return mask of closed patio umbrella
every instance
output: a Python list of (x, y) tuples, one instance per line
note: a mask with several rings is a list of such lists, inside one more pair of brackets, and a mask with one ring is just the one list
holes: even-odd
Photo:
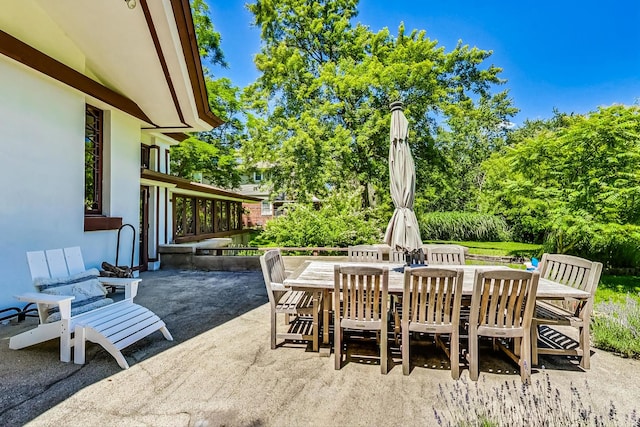
[(407, 142), (408, 132), (408, 122), (403, 112), (402, 103), (398, 101), (391, 104), (390, 146), (389, 155), (390, 190), (395, 210), (386, 230), (385, 241), (392, 249), (398, 249), (408, 251), (418, 250), (422, 247), (418, 222), (413, 209), (416, 177), (414, 160)]

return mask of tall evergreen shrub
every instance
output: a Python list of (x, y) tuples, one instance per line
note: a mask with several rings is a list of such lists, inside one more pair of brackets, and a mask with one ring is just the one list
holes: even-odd
[(510, 240), (510, 233), (506, 223), (501, 217), (489, 214), (484, 214), (468, 212), (432, 212), (421, 215), (419, 219), (421, 234), (423, 240), (444, 240), (467, 241), (506, 241)]

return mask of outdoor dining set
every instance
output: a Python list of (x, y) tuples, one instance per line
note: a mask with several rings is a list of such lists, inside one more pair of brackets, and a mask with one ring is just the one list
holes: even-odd
[[(410, 375), (412, 362), (411, 343), (429, 336), (448, 358), (452, 377), (456, 380), (460, 375), (460, 360), (465, 358), (471, 380), (478, 380), (480, 337), (486, 337), (494, 349), (502, 350), (518, 365), (523, 383), (530, 381), (531, 367), (538, 365), (539, 354), (568, 355), (580, 358), (580, 367), (588, 370), (590, 365), (589, 324), (595, 292), (603, 264), (568, 255), (544, 254), (536, 271), (491, 265), (466, 265), (463, 247), (453, 245), (426, 245), (423, 256), (410, 258), (405, 251), (390, 251), (386, 257), (378, 246), (349, 247), (349, 260), (344, 262), (305, 261), (293, 271), (287, 273), (282, 255), (278, 249), (267, 251), (260, 259), (271, 308), (271, 347), (276, 348), (280, 341), (310, 341), (313, 350), (326, 354), (333, 349), (336, 370), (343, 367), (350, 334), (372, 330), (378, 347), (381, 372), (387, 374), (389, 367), (389, 342), (397, 343), (401, 349), (403, 374)], [(558, 344), (547, 331), (556, 326), (568, 326), (577, 329), (578, 340), (567, 339)], [(277, 314), (284, 314), (284, 326)]]

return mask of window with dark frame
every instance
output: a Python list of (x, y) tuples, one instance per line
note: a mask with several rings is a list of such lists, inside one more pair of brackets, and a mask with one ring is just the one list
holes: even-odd
[(102, 210), (103, 148), (103, 111), (90, 105), (86, 105), (85, 124), (85, 214), (90, 215), (102, 215)]
[(204, 198), (175, 195), (173, 204), (174, 210), (173, 220), (174, 226), (174, 238), (179, 238), (213, 234), (219, 232), (242, 230), (242, 223), (240, 217), (242, 211), (240, 202), (225, 201), (217, 199)]
[(140, 156), (141, 162), (141, 168), (145, 169), (149, 169), (150, 167), (150, 152), (151, 150), (149, 146), (147, 145), (142, 144), (141, 147), (141, 158)]

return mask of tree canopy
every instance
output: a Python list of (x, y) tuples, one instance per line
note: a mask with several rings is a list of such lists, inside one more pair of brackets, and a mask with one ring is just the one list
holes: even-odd
[(494, 87), (504, 82), (499, 76), (501, 68), (485, 64), (492, 53), (459, 42), (449, 53), (428, 37), (425, 30), (407, 32), (401, 22), (395, 36), (386, 28), (376, 32), (355, 21), (358, 0), (260, 0), (248, 5), (261, 32), (263, 46), (254, 59), (261, 76), (244, 92), (253, 114), (248, 121), (248, 138), (241, 148), (247, 165), (266, 161), (271, 167), (270, 175), (274, 188), (297, 200), (308, 200), (313, 196), (322, 197), (333, 191), (364, 188), (363, 206), (371, 205), (377, 200), (389, 201), (388, 190), (389, 104), (397, 100), (403, 101), (410, 126), (409, 141), (416, 160), (418, 202), (426, 209), (459, 209), (474, 205), (481, 161), (492, 151), (501, 147), (507, 120), (516, 112), (506, 91), (492, 93)]
[(511, 136), (512, 145), (491, 157), (484, 165), (486, 177), (482, 191), (482, 205), (484, 210), (503, 215), (515, 227), (522, 239), (540, 241), (548, 231), (565, 216), (579, 217), (597, 223), (633, 224), (640, 225), (640, 107), (614, 106), (603, 108), (584, 116), (559, 114), (549, 121), (528, 122)]

